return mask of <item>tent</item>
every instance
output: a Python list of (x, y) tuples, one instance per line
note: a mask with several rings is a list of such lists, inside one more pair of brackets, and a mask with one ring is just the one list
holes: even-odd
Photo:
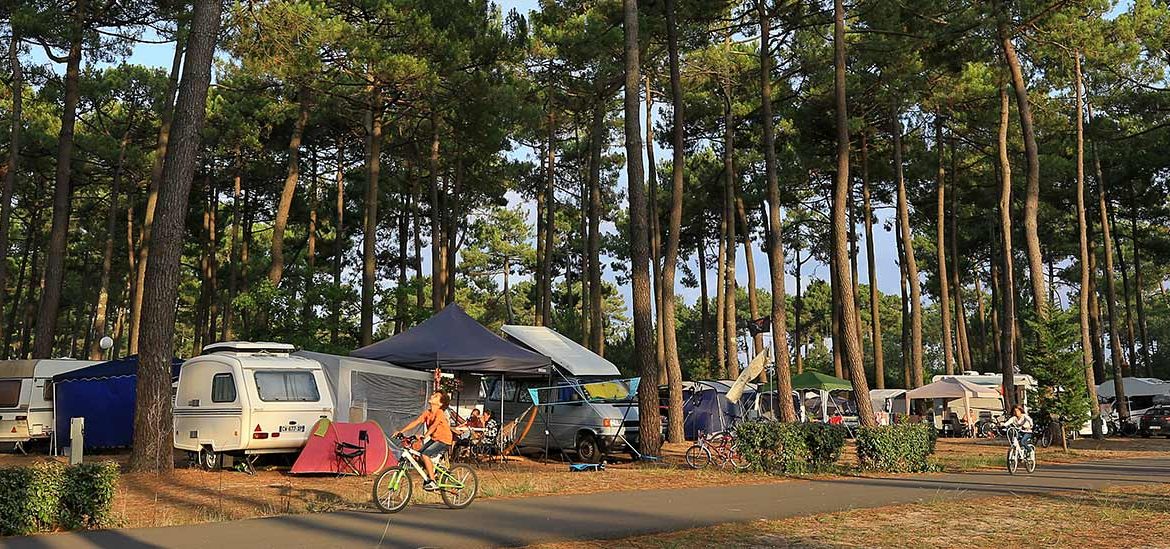
[(743, 405), (728, 399), (726, 395), (731, 388), (731, 383), (719, 381), (698, 381), (693, 383), (691, 389), (684, 391), (684, 436), (689, 440), (696, 440), (699, 432), (708, 433), (726, 430), (731, 427), (735, 420), (747, 415)]
[(561, 334), (547, 327), (539, 326), (503, 325), (501, 330), (509, 340), (550, 359), (551, 363), (568, 376), (589, 377), (616, 377), (621, 375), (620, 370), (613, 363)]
[(849, 391), (853, 389), (852, 385), (849, 381), (826, 374), (810, 370), (792, 377), (792, 388), (795, 390), (807, 390), (830, 391), (842, 390)]
[[(1002, 402), (1000, 393), (996, 388), (956, 378), (945, 378), (935, 382), (907, 391), (905, 395), (906, 403), (906, 413), (909, 414), (910, 400), (921, 399), (943, 399), (948, 400), (963, 399), (962, 407), (964, 416), (970, 415), (972, 408), (972, 401), (976, 399), (995, 399), (995, 402)], [(970, 421), (976, 418), (969, 418)]]
[[(384, 429), (374, 420), (359, 423), (334, 422), (327, 419), (320, 419), (312, 428), (307, 442), (290, 471), (293, 474), (325, 473), (369, 475), (397, 465), (397, 460), (390, 452), (387, 439), (380, 435)], [(338, 455), (338, 443), (345, 443), (366, 448), (363, 456), (352, 458), (348, 463)], [(362, 441), (360, 435), (362, 431), (366, 432), (368, 441)]]
[(305, 351), (299, 351), (291, 354), (315, 360), (321, 363), (335, 403), (334, 420), (346, 422), (376, 421), (389, 434), (413, 420), (426, 407), (434, 377), (429, 374), (396, 366), (385, 362)]
[(451, 304), (418, 326), (384, 340), (353, 351), (350, 356), (382, 361), (417, 370), (432, 370), (438, 367), (445, 371), (470, 372), (498, 375), (548, 375), (550, 359), (525, 349), (494, 334), (469, 316), (456, 304)]
[[(56, 375), (52, 378), (55, 436), (63, 437), (58, 441), (58, 446), (67, 446), (71, 419), (77, 417), (85, 417), (84, 449), (88, 450), (102, 448), (130, 447), (132, 441), (136, 396), (138, 355), (127, 357)], [(172, 383), (177, 379), (182, 361), (174, 359), (171, 368)]]

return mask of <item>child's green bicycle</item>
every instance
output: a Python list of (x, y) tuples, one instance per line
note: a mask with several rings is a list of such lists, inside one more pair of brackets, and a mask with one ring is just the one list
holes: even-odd
[[(420, 452), (412, 448), (417, 437), (406, 438), (399, 434), (398, 439), (402, 442), (402, 455), (398, 467), (385, 470), (376, 478), (372, 492), (372, 497), (376, 506), (385, 513), (396, 513), (407, 507), (411, 500), (413, 484), (409, 473), (411, 469), (417, 472), (418, 476), (425, 479), (425, 470), (419, 462)], [(474, 469), (465, 464), (457, 464), (447, 467), (435, 462), (435, 479), (436, 489), (445, 504), (452, 509), (461, 509), (469, 506), (478, 494), (478, 479)]]

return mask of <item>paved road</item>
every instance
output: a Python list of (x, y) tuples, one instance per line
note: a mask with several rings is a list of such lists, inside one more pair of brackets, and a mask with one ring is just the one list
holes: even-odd
[(279, 547), (283, 548), (452, 547), (513, 546), (567, 539), (605, 539), (756, 519), (775, 519), (808, 514), (941, 499), (1098, 489), (1112, 485), (1170, 482), (1170, 458), (1159, 458), (1043, 466), (1035, 474), (1012, 477), (997, 471), (890, 478), (854, 478), (841, 480), (799, 481), (768, 485), (621, 492), (605, 494), (542, 497), (476, 502), (466, 510), (454, 511), (438, 506), (413, 506), (396, 515), (355, 512), (286, 516), (202, 525), (44, 535), (0, 541), (4, 546), (21, 548), (92, 547), (142, 548), (159, 547), (178, 548)]

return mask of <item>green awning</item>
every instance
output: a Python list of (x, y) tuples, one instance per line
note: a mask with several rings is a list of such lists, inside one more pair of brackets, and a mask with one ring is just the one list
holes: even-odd
[[(816, 371), (806, 371), (792, 377), (792, 389), (797, 390), (821, 390), (825, 391), (846, 390), (853, 390), (852, 386), (849, 381)], [(770, 382), (758, 389), (762, 392), (775, 390), (774, 382)]]

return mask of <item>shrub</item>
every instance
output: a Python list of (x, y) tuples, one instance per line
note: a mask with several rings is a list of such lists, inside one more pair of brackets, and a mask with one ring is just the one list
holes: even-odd
[(109, 525), (111, 517), (111, 508), (116, 489), (119, 472), (117, 464), (112, 462), (80, 464), (66, 469), (63, 482), (58, 515), (60, 525), (66, 529), (95, 528)]
[(764, 472), (787, 474), (805, 472), (808, 468), (811, 458), (804, 431), (799, 424), (793, 424), (764, 421), (747, 421), (736, 426), (737, 445), (740, 453), (753, 469)]
[(906, 423), (889, 426), (861, 427), (857, 430), (856, 441), (859, 465), (863, 469), (896, 472), (923, 472), (935, 469), (928, 457), (933, 453), (935, 436), (932, 426), (919, 423)]
[(0, 535), (22, 535), (57, 528), (73, 529), (84, 527), (100, 527), (110, 524), (111, 508), (118, 476), (118, 466), (112, 462), (87, 464), (68, 467), (52, 460), (30, 466), (0, 468)]
[(820, 423), (804, 423), (796, 425), (803, 433), (806, 445), (809, 451), (809, 465), (815, 469), (823, 469), (836, 463), (840, 457), (846, 440), (847, 432), (843, 426)]
[(23, 535), (51, 528), (55, 523), (64, 466), (57, 462), (47, 461), (26, 467), (10, 467), (0, 468), (0, 535)]

